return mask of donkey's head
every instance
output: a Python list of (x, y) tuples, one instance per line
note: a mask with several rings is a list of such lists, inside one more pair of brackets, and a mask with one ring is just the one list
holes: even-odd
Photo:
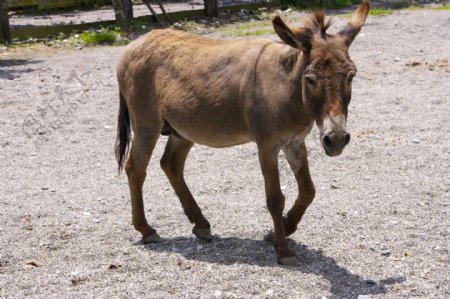
[(351, 98), (352, 80), (356, 73), (356, 68), (348, 53), (349, 47), (365, 22), (370, 6), (369, 1), (366, 0), (356, 11), (349, 23), (336, 35), (327, 34), (326, 31), (330, 25), (330, 20), (325, 24), (325, 17), (323, 12), (317, 12), (305, 23), (304, 27), (296, 28), (289, 28), (278, 15), (273, 20), (273, 26), (279, 37), (287, 44), (302, 51), (304, 55), (302, 69), (302, 98), (304, 107), (315, 120), (320, 130), (320, 140), (327, 155), (334, 156), (341, 154), (344, 147), (350, 142), (350, 135), (346, 130), (346, 123), (349, 103)]

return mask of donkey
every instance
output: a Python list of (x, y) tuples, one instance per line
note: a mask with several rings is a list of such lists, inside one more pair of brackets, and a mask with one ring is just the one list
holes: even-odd
[[(129, 44), (124, 50), (117, 68), (120, 97), (117, 137), (115, 151), (120, 173), (129, 154), (125, 167), (128, 178), (131, 197), (133, 226), (142, 234), (144, 244), (161, 240), (158, 234), (148, 223), (145, 217), (142, 190), (148, 164), (159, 135), (169, 135), (160, 164), (175, 191), (190, 222), (194, 224), (193, 233), (200, 239), (211, 240), (210, 223), (203, 215), (186, 184), (183, 174), (186, 157), (194, 143), (215, 147), (227, 147), (254, 141), (257, 146), (260, 165), (264, 179), (267, 206), (273, 220), (274, 229), (273, 240), (278, 262), (284, 265), (295, 265), (295, 254), (288, 246), (287, 237), (295, 232), (303, 214), (315, 196), (315, 189), (309, 171), (305, 138), (315, 122), (320, 130), (320, 141), (328, 157), (340, 155), (351, 139), (346, 127), (352, 80), (356, 73), (356, 68), (348, 53), (349, 47), (365, 22), (370, 6), (366, 0), (357, 10), (346, 26), (336, 36), (325, 33), (330, 25), (323, 12), (317, 12), (299, 28), (290, 27), (277, 15), (271, 22), (282, 42), (265, 39), (215, 40), (169, 29), (152, 31)], [(280, 188), (278, 156), (282, 149), (298, 183), (299, 195), (292, 208), (283, 216), (285, 199)], [(131, 127), (134, 133), (130, 151)]]

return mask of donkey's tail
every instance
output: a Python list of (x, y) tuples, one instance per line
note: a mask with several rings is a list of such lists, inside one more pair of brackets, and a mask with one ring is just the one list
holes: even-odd
[(117, 136), (115, 146), (115, 153), (116, 159), (118, 163), (118, 167), (119, 175), (122, 170), (125, 159), (128, 153), (129, 146), (131, 134), (129, 113), (127, 105), (122, 93), (120, 93), (120, 101), (118, 119), (117, 132)]

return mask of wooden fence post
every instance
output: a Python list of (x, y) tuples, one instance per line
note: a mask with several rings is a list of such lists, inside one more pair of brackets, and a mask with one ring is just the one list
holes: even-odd
[(130, 24), (133, 19), (133, 11), (132, 4), (131, 0), (111, 0), (112, 3), (117, 21), (122, 31), (126, 32), (130, 30), (129, 29)]
[(218, 17), (218, 0), (204, 0), (205, 10), (205, 15), (208, 17)]
[(11, 41), (10, 30), (9, 22), (8, 9), (8, 5), (7, 0), (0, 0), (0, 41), (4, 41), (9, 42)]

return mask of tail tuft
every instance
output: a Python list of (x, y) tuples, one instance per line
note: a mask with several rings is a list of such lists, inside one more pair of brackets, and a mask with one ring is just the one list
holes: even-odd
[(120, 100), (118, 120), (117, 131), (117, 136), (115, 146), (115, 153), (116, 159), (118, 163), (118, 171), (120, 175), (126, 158), (128, 154), (129, 145), (130, 141), (131, 133), (129, 113), (127, 105), (124, 98), (120, 92)]

